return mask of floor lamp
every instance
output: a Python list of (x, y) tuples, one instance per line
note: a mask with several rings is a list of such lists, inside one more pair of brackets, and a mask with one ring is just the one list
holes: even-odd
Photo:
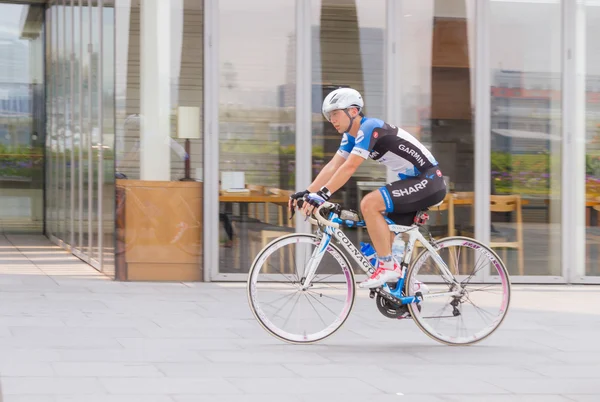
[(178, 138), (185, 139), (185, 150), (186, 154), (184, 172), (184, 177), (181, 181), (196, 181), (190, 177), (191, 150), (190, 139), (200, 139), (200, 107), (180, 106), (178, 108), (177, 123), (177, 130)]

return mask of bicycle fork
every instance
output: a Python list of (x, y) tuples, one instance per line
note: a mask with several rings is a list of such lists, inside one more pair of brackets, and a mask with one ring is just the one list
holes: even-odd
[(304, 281), (301, 289), (304, 291), (310, 287), (311, 283), (314, 278), (317, 268), (319, 265), (331, 240), (331, 235), (327, 233), (323, 233), (323, 236), (317, 248), (313, 252), (309, 260), (306, 264), (306, 268), (305, 272)]

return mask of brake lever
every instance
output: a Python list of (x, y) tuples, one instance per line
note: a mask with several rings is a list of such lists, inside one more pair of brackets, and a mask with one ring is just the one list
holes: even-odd
[(301, 199), (300, 199), (296, 201), (296, 206), (295, 208), (293, 204), (292, 204), (290, 208), (290, 216), (289, 220), (292, 220), (294, 216), (296, 211), (296, 207), (299, 208), (302, 208), (302, 205), (304, 201)]

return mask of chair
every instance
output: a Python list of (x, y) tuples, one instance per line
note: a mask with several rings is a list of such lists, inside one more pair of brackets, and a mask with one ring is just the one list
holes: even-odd
[(519, 274), (524, 276), (523, 235), (522, 208), (521, 195), (490, 195), (490, 212), (516, 212), (516, 239), (512, 241), (508, 241), (508, 236), (504, 236), (506, 237), (505, 241), (491, 241), (489, 245), (492, 248), (501, 248), (505, 249), (503, 258), (506, 259), (506, 249), (510, 248), (514, 248), (518, 250), (518, 260)]
[[(448, 236), (455, 236), (454, 206), (454, 199), (453, 194), (447, 193), (444, 199), (439, 203), (430, 207), (429, 206), (429, 210), (434, 211), (448, 211)], [(439, 221), (440, 215), (436, 215), (436, 225)]]
[[(271, 241), (286, 234), (292, 233), (295, 231), (287, 227), (284, 227), (277, 231), (272, 225), (264, 225), (270, 228), (268, 229), (262, 229), (259, 231), (253, 231), (249, 233), (250, 249), (252, 256), (254, 256)], [(279, 273), (289, 273), (293, 272), (294, 263), (292, 254), (288, 252), (288, 265), (289, 271), (285, 270), (279, 271)], [(283, 253), (285, 249), (283, 248), (279, 250), (280, 252), (279, 257), (280, 267), (285, 267), (284, 262), (284, 257)], [(274, 272), (268, 271), (265, 273), (276, 273)]]
[[(429, 209), (430, 212), (437, 212), (448, 211), (448, 225), (447, 236), (455, 236), (454, 204), (454, 198), (452, 193), (447, 193), (444, 199), (440, 203), (430, 206)], [(423, 246), (418, 242), (416, 242), (413, 249), (414, 254), (412, 258), (415, 259), (420, 251), (419, 249)], [(436, 225), (439, 221), (440, 215), (438, 213), (435, 219)]]
[[(289, 212), (287, 212), (287, 204), (276, 204), (278, 211), (278, 225), (281, 226), (293, 227), (293, 221), (289, 220)], [(276, 188), (270, 188), (266, 190), (268, 194), (279, 195), (288, 197), (292, 195), (293, 191)], [(284, 209), (286, 212), (285, 217), (287, 220), (284, 225)], [(266, 220), (267, 224), (269, 222)], [(266, 213), (265, 216), (266, 219)]]

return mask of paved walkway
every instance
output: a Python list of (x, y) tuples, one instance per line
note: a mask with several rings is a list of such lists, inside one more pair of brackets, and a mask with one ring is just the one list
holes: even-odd
[(361, 291), (352, 315), (339, 333), (320, 344), (307, 346), (285, 345), (269, 335), (255, 322), (248, 307), (244, 284), (168, 283), (125, 283), (112, 281), (40, 237), (0, 237), (0, 373), (5, 402), (187, 402), (196, 401), (315, 402), (336, 400), (368, 402), (513, 401), (600, 401), (600, 287), (566, 286), (515, 286), (511, 311), (501, 329), (482, 344), (466, 347), (446, 347), (431, 340), (410, 321), (392, 321), (380, 315), (366, 293)]

